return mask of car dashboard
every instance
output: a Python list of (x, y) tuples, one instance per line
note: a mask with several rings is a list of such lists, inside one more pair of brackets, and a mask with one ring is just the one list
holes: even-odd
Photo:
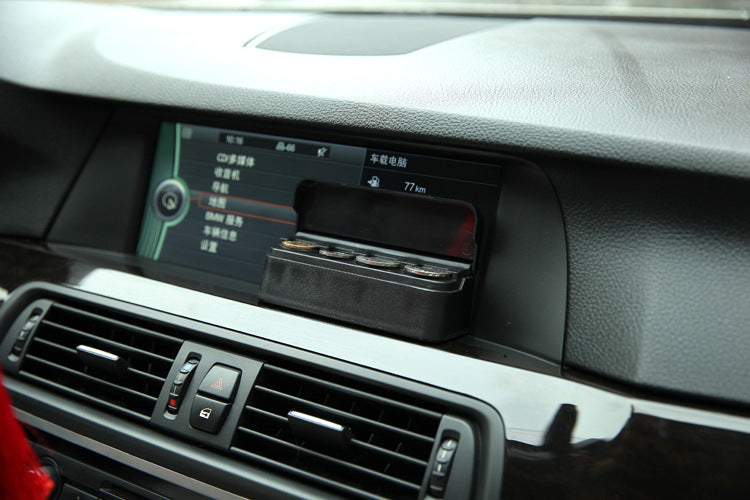
[(55, 498), (336, 498), (737, 497), (750, 487), (750, 223), (750, 120), (750, 36), (742, 22), (715, 25), (657, 20), (177, 10), (67, 2), (8, 2), (0, 5), (0, 347), (4, 383), (35, 450), (56, 482)]

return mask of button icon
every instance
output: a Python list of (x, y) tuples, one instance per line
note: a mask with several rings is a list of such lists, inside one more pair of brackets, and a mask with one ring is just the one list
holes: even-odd
[(156, 216), (165, 221), (170, 221), (178, 218), (182, 213), (186, 206), (186, 193), (184, 188), (181, 183), (174, 179), (166, 179), (155, 189), (153, 202)]
[(328, 148), (326, 147), (321, 147), (317, 149), (317, 157), (320, 158), (326, 158), (328, 154)]
[(370, 187), (375, 188), (379, 188), (380, 186), (380, 180), (378, 176), (372, 176), (372, 178), (367, 181), (367, 183)]
[(216, 363), (208, 372), (203, 379), (198, 390), (199, 393), (221, 401), (231, 401), (234, 397), (239, 381), (241, 373), (238, 369)]
[(163, 192), (160, 202), (163, 207), (168, 211), (175, 211), (178, 207), (179, 199), (176, 193), (172, 192)]
[(207, 433), (214, 434), (218, 432), (229, 412), (232, 405), (209, 398), (198, 395), (196, 395), (193, 400), (190, 410), (189, 422), (191, 427)]
[(179, 412), (181, 400), (179, 395), (174, 393), (170, 393), (169, 396), (168, 404), (166, 408), (167, 412), (171, 414), (176, 414)]

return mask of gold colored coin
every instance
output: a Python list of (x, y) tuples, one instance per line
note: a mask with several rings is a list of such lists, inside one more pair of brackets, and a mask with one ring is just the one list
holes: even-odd
[(281, 246), (288, 249), (302, 251), (312, 251), (318, 248), (316, 244), (304, 241), (298, 240), (285, 240), (281, 242)]

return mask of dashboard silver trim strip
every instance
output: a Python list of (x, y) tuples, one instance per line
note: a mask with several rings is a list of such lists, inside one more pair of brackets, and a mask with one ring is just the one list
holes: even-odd
[(487, 402), (497, 410), (503, 418), (507, 439), (538, 446), (543, 443), (545, 432), (562, 404), (574, 404), (578, 410), (572, 438), (573, 443), (592, 438), (610, 440), (617, 436), (634, 413), (642, 413), (680, 421), (750, 434), (750, 419), (721, 413), (625, 396), (570, 380), (467, 357), (429, 347), (243, 303), (109, 269), (95, 269), (82, 277), (75, 288), (92, 293), (243, 333), (250, 331), (252, 336), (291, 346), (431, 385)]
[(226, 500), (243, 500), (247, 498), (232, 493), (179, 473), (151, 462), (132, 455), (85, 436), (21, 410), (14, 408), (16, 416), (19, 420), (28, 425), (61, 438), (143, 472), (160, 478), (206, 496), (217, 499)]

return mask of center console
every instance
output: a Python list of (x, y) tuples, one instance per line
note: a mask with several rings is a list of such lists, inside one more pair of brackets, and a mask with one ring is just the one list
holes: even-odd
[[(555, 374), (561, 351), (564, 314), (565, 250), (558, 206), (546, 179), (537, 166), (514, 157), (406, 142), (287, 128), (152, 110), (126, 109), (116, 113), (73, 186), (50, 229), (33, 274), (20, 274), (2, 311), (0, 358), (21, 415), (37, 430), (36, 449), (59, 471), (67, 490), (100, 497), (147, 498), (180, 497), (187, 490), (213, 498), (261, 497), (456, 498), (497, 498), (502, 480), (505, 429), (494, 399), (498, 388), (485, 382), (480, 395), (468, 385), (477, 361), (487, 370), (510, 364)], [(136, 486), (122, 481), (124, 476), (141, 478)]]
[(427, 156), (418, 154), (179, 123), (161, 124), (137, 250), (138, 256), (242, 280), (249, 286), (258, 288), (258, 298), (265, 304), (288, 308), (427, 342), (437, 342), (468, 334), (478, 281), (475, 277), (487, 254), (486, 246), (494, 223), (503, 170), (500, 165)]

